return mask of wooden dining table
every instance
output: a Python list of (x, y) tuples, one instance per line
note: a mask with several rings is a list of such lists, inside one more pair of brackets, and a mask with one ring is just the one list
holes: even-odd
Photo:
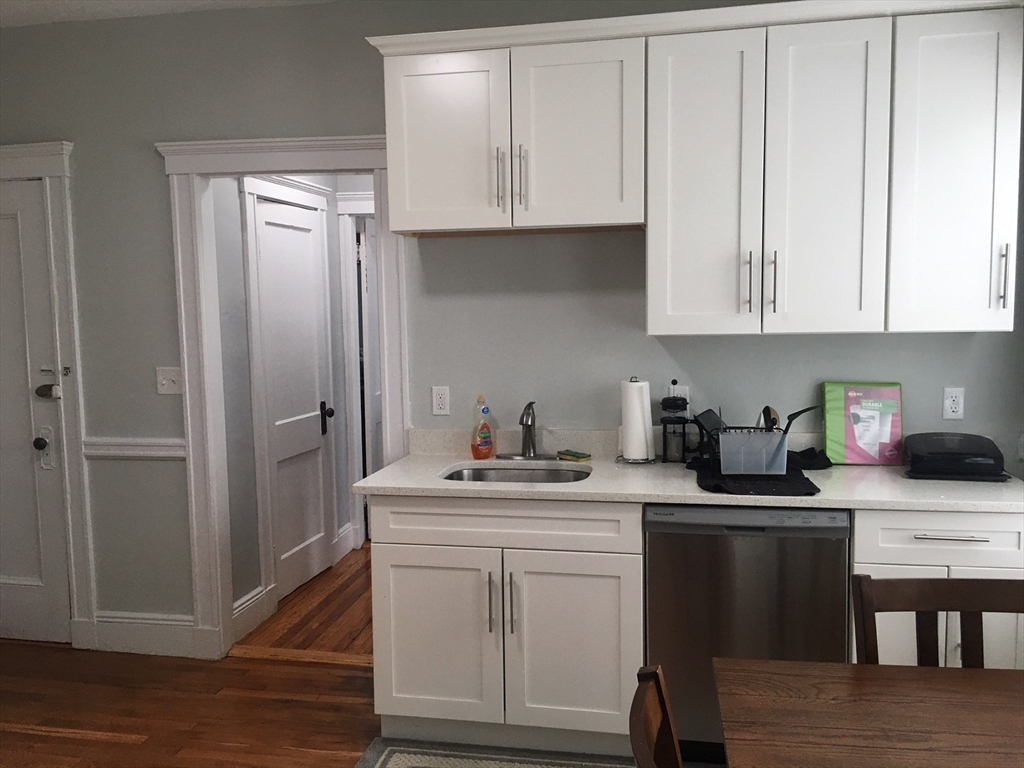
[(856, 768), (864, 766), (995, 768), (1024, 766), (1024, 670), (909, 667), (715, 658), (713, 662), (729, 768), (761, 768), (806, 766)]

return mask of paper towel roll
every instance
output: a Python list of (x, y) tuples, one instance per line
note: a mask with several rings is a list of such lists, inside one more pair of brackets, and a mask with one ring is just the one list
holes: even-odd
[(653, 459), (655, 455), (652, 418), (651, 414), (649, 381), (622, 381), (621, 386), (622, 416), (622, 457), (628, 460), (642, 460)]

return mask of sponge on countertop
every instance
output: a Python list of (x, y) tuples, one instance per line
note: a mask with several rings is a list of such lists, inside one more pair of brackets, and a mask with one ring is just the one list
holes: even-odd
[(561, 450), (557, 452), (557, 458), (561, 460), (580, 462), (585, 462), (591, 460), (591, 455), (587, 453), (579, 452), (571, 450)]

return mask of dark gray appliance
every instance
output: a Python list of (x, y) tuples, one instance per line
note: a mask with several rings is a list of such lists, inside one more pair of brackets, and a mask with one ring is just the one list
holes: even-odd
[(666, 677), (680, 740), (692, 742), (722, 742), (721, 724), (711, 658), (724, 657), (846, 662), (848, 638), (848, 576), (849, 512), (839, 510), (722, 506), (645, 505), (646, 594), (645, 607), (647, 664), (661, 664)]

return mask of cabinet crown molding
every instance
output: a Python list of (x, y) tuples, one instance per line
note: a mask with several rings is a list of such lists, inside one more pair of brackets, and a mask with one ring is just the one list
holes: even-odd
[(713, 30), (833, 20), (1014, 7), (1024, 6), (1023, 0), (792, 0), (762, 5), (747, 5), (620, 17), (488, 28), (370, 37), (366, 40), (385, 56), (463, 51), (514, 46), (653, 36)]

